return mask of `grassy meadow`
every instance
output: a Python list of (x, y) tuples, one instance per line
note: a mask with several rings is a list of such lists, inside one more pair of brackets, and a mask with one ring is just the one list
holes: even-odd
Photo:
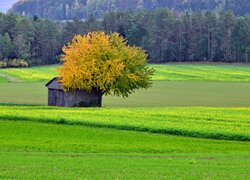
[(0, 119), (6, 120), (5, 119), (17, 121), (23, 121), (23, 120), (35, 122), (41, 122), (61, 124), (77, 125), (98, 127), (147, 132), (163, 134), (170, 134), (184, 136), (218, 139), (250, 141), (250, 108), (193, 108), (195, 107), (187, 108), (104, 108), (100, 109), (92, 108), (85, 109), (79, 108), (70, 109), (45, 107), (41, 106), (0, 106)]
[[(105, 95), (103, 103), (104, 107), (161, 107), (198, 106), (221, 107), (250, 107), (250, 101), (245, 97), (250, 97), (250, 66), (222, 65), (206, 65), (174, 64), (172, 65), (149, 65), (155, 69), (155, 74), (153, 78), (153, 88), (146, 90), (140, 90), (133, 94), (127, 99), (119, 98)], [(45, 85), (49, 80), (58, 75), (56, 71), (58, 66), (46, 66), (42, 67), (38, 67), (19, 69), (1, 69), (0, 74), (16, 78), (18, 82), (12, 80), (4, 79), (0, 82), (13, 82), (11, 83), (0, 83), (0, 103), (36, 104), (41, 105), (46, 105), (47, 101), (47, 89)]]
[(109, 96), (104, 97), (103, 102), (104, 108), (63, 108), (46, 106), (47, 96), (46, 82), (57, 75), (56, 70), (57, 66), (38, 67), (23, 69), (0, 69), (0, 179), (76, 179), (80, 178), (93, 179), (231, 179), (247, 179), (250, 175), (250, 88), (250, 66), (222, 65), (170, 64), (166, 65), (150, 65), (156, 70), (153, 79), (153, 85), (151, 89), (138, 91), (127, 99)]
[(5, 78), (0, 76), (0, 83), (7, 82), (9, 81)]
[(0, 140), (1, 144), (0, 151), (0, 177), (8, 179), (32, 179), (36, 178), (43, 179), (75, 179), (83, 177), (89, 179), (167, 179), (185, 179), (191, 175), (196, 179), (212, 178), (210, 179), (230, 178), (234, 179), (239, 178), (244, 179), (248, 177), (250, 156), (249, 158), (249, 142), (202, 139), (177, 136), (146, 133), (131, 131), (124, 131), (105, 128), (86, 127), (75, 125), (59, 125), (35, 122), (0, 120)]
[[(136, 91), (136, 93), (131, 95), (126, 100), (120, 97), (108, 96), (103, 96), (103, 107), (181, 107), (193, 106), (226, 107), (249, 107), (250, 103), (249, 99), (245, 97), (250, 97), (250, 83), (242, 82), (244, 83), (234, 82), (203, 82), (183, 81), (185, 82), (177, 81), (153, 81), (153, 87), (147, 90), (142, 90)], [(46, 82), (25, 82), (21, 83), (0, 83), (0, 103), (28, 104), (45, 105), (47, 104), (47, 95), (48, 91), (45, 86)]]
[(209, 81), (226, 82), (250, 82), (250, 66), (246, 66), (226, 65), (216, 65), (196, 64), (173, 64), (169, 65), (152, 65), (152, 67), (156, 70), (155, 77), (152, 79), (157, 80), (178, 81)]
[[(155, 74), (152, 79), (154, 80), (169, 81), (201, 81), (232, 82), (250, 82), (250, 66), (234, 65), (217, 65), (195, 64), (172, 64), (168, 65), (148, 65), (155, 69)], [(58, 75), (57, 70), (58, 66), (44, 66), (42, 67), (24, 68), (0, 69), (0, 74), (8, 75), (16, 78), (20, 80), (33, 82), (38, 81), (45, 81), (49, 80), (53, 77)]]
[(25, 177), (28, 179), (77, 179), (82, 176), (86, 179), (185, 179), (189, 177), (188, 179), (247, 179), (249, 175), (249, 156), (243, 153), (233, 154), (229, 154), (211, 153), (207, 154), (201, 153), (190, 154), (158, 155), (149, 155), (135, 154), (137, 155), (111, 153), (107, 154), (87, 153), (78, 154), (72, 153), (68, 154), (58, 153), (0, 153), (0, 158), (4, 165), (2, 169), (1, 177), (5, 177), (7, 179), (21, 179)]

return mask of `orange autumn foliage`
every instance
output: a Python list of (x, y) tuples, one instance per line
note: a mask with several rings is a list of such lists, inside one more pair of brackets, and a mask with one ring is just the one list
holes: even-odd
[(66, 91), (73, 90), (86, 90), (90, 91), (96, 89), (104, 94), (111, 94), (126, 97), (137, 89), (150, 87), (152, 83), (150, 78), (153, 74), (153, 69), (151, 69), (146, 66), (147, 60), (147, 56), (141, 48), (127, 45), (127, 42), (117, 33), (106, 34), (103, 32), (92, 32), (85, 35), (77, 35), (73, 38), (72, 42), (63, 48), (64, 55), (62, 56), (63, 66), (59, 67), (59, 72), (61, 79), (61, 83)]

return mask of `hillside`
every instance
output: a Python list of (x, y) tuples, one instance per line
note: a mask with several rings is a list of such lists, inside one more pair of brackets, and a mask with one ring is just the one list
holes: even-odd
[(1, 1), (0, 4), (0, 12), (7, 12), (8, 10), (9, 9), (10, 9), (13, 4), (19, 0), (4, 0), (6, 1)]
[(129, 0), (125, 1), (121, 0), (73, 0), (75, 1), (67, 0), (25, 0), (27, 1), (19, 0), (9, 11), (20, 14), (30, 15), (32, 16), (37, 15), (40, 17), (47, 18), (55, 20), (62, 20), (73, 19), (74, 17), (81, 18), (87, 18), (90, 14), (94, 14), (96, 17), (100, 17), (104, 14), (111, 11), (137, 10), (144, 9), (151, 10), (157, 8), (168, 8), (175, 12), (192, 11), (202, 11), (211, 10), (217, 12), (223, 10), (229, 10), (233, 11), (235, 15), (243, 15), (247, 14), (250, 10), (250, 4), (249, 0), (209, 0), (211, 1), (203, 0)]

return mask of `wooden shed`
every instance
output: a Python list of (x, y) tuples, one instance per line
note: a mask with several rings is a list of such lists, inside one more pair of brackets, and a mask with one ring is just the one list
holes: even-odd
[(46, 85), (48, 89), (48, 105), (51, 106), (71, 107), (100, 107), (102, 103), (102, 93), (101, 93), (96, 90), (91, 91), (93, 92), (89, 92), (85, 90), (69, 91), (64, 91), (59, 81), (61, 79), (57, 77), (56, 77), (49, 81)]

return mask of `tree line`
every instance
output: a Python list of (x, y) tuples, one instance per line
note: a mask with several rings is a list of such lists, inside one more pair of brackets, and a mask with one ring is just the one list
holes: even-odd
[(148, 54), (149, 62), (154, 63), (202, 61), (221, 62), (238, 62), (236, 63), (250, 62), (250, 15), (238, 17), (229, 12), (223, 12), (219, 13), (207, 12), (186, 13), (182, 15), (176, 14), (164, 9), (158, 9), (153, 11), (123, 12), (112, 12), (105, 15), (101, 20), (91, 16), (85, 21), (75, 19), (71, 21), (63, 22), (55, 22), (39, 18), (35, 16), (33, 18), (10, 14), (0, 14), (0, 61), (10, 62), (16, 59), (22, 59), (32, 65), (41, 65), (58, 63), (60, 58), (62, 47), (72, 40), (75, 34), (85, 34), (91, 31), (117, 32), (127, 39), (128, 44), (142, 47)]
[(221, 13), (206, 12), (186, 13), (182, 15), (177, 15), (165, 9), (159, 9), (152, 12), (147, 12), (145, 11), (133, 13), (110, 13), (104, 16), (102, 24), (105, 31), (117, 31), (127, 38), (129, 43), (134, 45), (143, 47), (147, 52), (149, 54), (150, 62), (160, 62), (158, 63), (173, 62), (202, 61), (225, 62), (249, 62), (250, 44), (250, 17), (249, 15), (238, 17), (234, 16), (231, 12), (219, 12)]
[(28, 0), (24, 1), (20, 1), (13, 6), (10, 11), (16, 13), (25, 15), (32, 16), (36, 15), (40, 17), (55, 20), (69, 20), (75, 18), (82, 19), (86, 19), (92, 14), (97, 18), (101, 18), (103, 15), (112, 11), (120, 12), (129, 10), (136, 11), (144, 9), (145, 10), (153, 10), (157, 8), (166, 8), (170, 9), (174, 12), (188, 12), (207, 11), (211, 11), (218, 12), (223, 10), (226, 11), (230, 10), (236, 15), (244, 15), (250, 12), (250, 4), (249, 0), (44, 0), (40, 1), (34, 0)]
[(37, 65), (40, 64), (52, 64), (57, 62), (57, 57), (60, 53), (61, 45), (62, 47), (61, 38), (61, 33), (60, 26), (54, 22), (47, 20), (39, 19), (36, 17), (32, 18), (28, 18), (11, 14), (0, 14), (0, 60), (5, 60), (5, 66), (10, 63), (10, 66), (23, 66), (15, 59), (24, 60), (31, 64)]

